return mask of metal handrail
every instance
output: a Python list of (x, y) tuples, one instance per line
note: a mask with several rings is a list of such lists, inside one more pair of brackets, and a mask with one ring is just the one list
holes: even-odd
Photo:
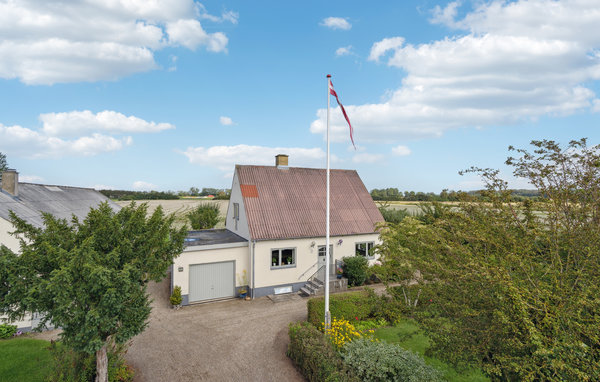
[(320, 262), (318, 261), (317, 261), (298, 277), (299, 280), (311, 269)]
[[(319, 272), (323, 269), (324, 269), (326, 265), (322, 265), (322, 266), (318, 268), (316, 272), (307, 279), (307, 282), (313, 281), (316, 277)], [(318, 280), (323, 282), (326, 280), (320, 280), (320, 279)]]

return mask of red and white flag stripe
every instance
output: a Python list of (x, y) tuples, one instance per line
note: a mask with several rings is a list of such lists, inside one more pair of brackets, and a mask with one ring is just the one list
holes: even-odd
[(340, 107), (344, 117), (347, 122), (349, 127), (350, 137), (353, 145), (356, 150), (356, 147), (353, 138), (353, 128), (349, 119), (346, 112), (344, 107), (339, 100), (338, 96), (333, 87), (333, 85), (331, 79), (329, 79), (329, 93), (335, 97), (337, 102)]

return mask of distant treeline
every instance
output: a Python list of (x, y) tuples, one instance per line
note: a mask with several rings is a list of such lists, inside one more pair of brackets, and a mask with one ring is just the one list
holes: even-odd
[[(371, 194), (374, 201), (414, 201), (418, 202), (423, 201), (438, 201), (442, 202), (449, 201), (459, 201), (462, 194), (476, 197), (480, 197), (480, 191), (457, 191), (444, 189), (438, 194), (431, 192), (426, 193), (422, 192), (408, 191), (401, 192), (396, 188), (388, 188), (384, 189), (372, 189)], [(516, 189), (512, 191), (511, 189), (513, 198), (515, 201), (540, 197), (537, 190)]]
[(230, 196), (230, 189), (203, 188), (201, 193), (197, 188), (192, 187), (189, 191), (168, 191), (164, 192), (158, 191), (141, 191), (119, 190), (100, 190), (99, 192), (111, 199), (122, 200), (172, 200), (187, 196), (200, 197), (212, 196), (216, 199), (222, 199), (227, 200)]
[(124, 200), (168, 200), (179, 199), (178, 195), (171, 191), (167, 192), (151, 191), (139, 191), (117, 190), (100, 190), (99, 192), (111, 199)]

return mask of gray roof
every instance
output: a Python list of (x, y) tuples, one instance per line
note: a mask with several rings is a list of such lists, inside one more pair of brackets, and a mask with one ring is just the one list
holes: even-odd
[(15, 197), (3, 190), (0, 190), (0, 217), (9, 221), (9, 211), (11, 210), (19, 217), (31, 224), (37, 227), (43, 227), (42, 212), (49, 213), (58, 218), (62, 218), (70, 221), (73, 215), (82, 220), (86, 217), (90, 209), (96, 207), (103, 202), (108, 202), (113, 210), (118, 211), (121, 207), (94, 189), (77, 187), (46, 185), (19, 182), (18, 189), (18, 196)]
[(226, 229), (206, 229), (208, 230), (190, 231), (185, 239), (185, 246), (197, 246), (206, 245), (227, 244), (247, 242), (247, 240), (232, 232)]

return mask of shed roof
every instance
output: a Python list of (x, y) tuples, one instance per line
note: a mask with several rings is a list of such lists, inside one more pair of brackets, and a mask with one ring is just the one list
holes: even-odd
[[(281, 239), (307, 237), (324, 237), (326, 230), (326, 169), (288, 167), (280, 168), (273, 166), (236, 165), (236, 171), (239, 178), (251, 239), (258, 240)], [(376, 232), (375, 224), (384, 220), (359, 176), (355, 170), (330, 170), (331, 197), (330, 235), (335, 236), (372, 233)]]
[(17, 197), (12, 196), (5, 191), (0, 190), (0, 217), (9, 220), (9, 211), (11, 210), (19, 217), (38, 228), (43, 226), (42, 212), (49, 213), (58, 218), (70, 220), (73, 214), (80, 219), (84, 219), (88, 214), (90, 209), (96, 207), (103, 202), (108, 202), (111, 207), (116, 211), (120, 209), (118, 205), (94, 189), (86, 188), (25, 183), (19, 182), (18, 188), (19, 192)]

